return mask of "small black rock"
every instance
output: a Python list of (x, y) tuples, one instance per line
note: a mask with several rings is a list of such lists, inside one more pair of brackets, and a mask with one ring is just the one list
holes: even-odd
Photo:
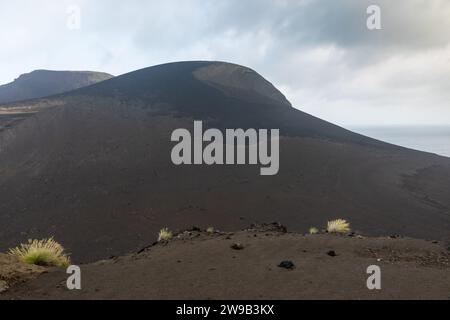
[(244, 246), (240, 243), (235, 243), (231, 245), (231, 248), (235, 250), (243, 250), (244, 248)]
[(295, 268), (295, 264), (291, 261), (282, 261), (278, 266), (278, 267), (283, 268), (290, 270), (294, 269)]
[(327, 252), (328, 255), (332, 257), (333, 257), (337, 256), (336, 252), (333, 250), (331, 250)]

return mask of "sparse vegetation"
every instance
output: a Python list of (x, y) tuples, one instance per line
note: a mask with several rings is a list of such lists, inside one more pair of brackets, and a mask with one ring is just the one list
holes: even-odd
[(320, 231), (315, 227), (311, 227), (309, 230), (309, 234), (316, 234)]
[(48, 238), (50, 239), (34, 240), (29, 239), (27, 244), (22, 244), (18, 247), (10, 249), (9, 252), (10, 255), (19, 257), (22, 261), (28, 264), (43, 266), (49, 266), (66, 267), (70, 265), (70, 258), (64, 252), (64, 248), (57, 242), (52, 238)]
[(215, 231), (214, 227), (211, 226), (207, 228), (206, 231), (206, 232), (211, 234), (215, 232)]
[(337, 220), (328, 221), (327, 226), (327, 231), (330, 233), (346, 233), (350, 231), (350, 225), (346, 220), (342, 219), (335, 219)]
[(168, 241), (169, 240), (173, 237), (173, 233), (167, 228), (164, 228), (160, 230), (158, 236), (158, 242), (164, 241)]

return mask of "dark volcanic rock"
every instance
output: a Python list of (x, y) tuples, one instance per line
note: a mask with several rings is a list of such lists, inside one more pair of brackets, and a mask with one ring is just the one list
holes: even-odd
[(235, 243), (231, 245), (231, 248), (235, 250), (242, 250), (244, 249), (244, 245), (243, 245), (240, 243)]
[(328, 255), (332, 257), (333, 257), (337, 256), (336, 252), (333, 250), (331, 250), (327, 252), (327, 256)]
[(271, 223), (255, 224), (251, 224), (249, 229), (247, 230), (252, 230), (262, 232), (270, 232), (268, 231), (285, 233), (287, 232), (287, 228), (284, 226), (277, 222), (273, 222)]
[(290, 270), (294, 269), (295, 268), (295, 264), (291, 261), (282, 261), (278, 266), (278, 267), (283, 268)]

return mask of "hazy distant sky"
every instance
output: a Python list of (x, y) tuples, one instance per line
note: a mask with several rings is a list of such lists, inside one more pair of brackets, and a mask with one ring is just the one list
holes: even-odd
[[(175, 1), (137, 0), (18, 0), (12, 1), (0, 0), (0, 84), (10, 82), (19, 75), (36, 69), (105, 71), (117, 75), (152, 65), (179, 60), (223, 60), (249, 66), (257, 71), (278, 87), (297, 108), (340, 125), (425, 124), (450, 124), (450, 0), (444, 0), (254, 0), (179, 0)], [(366, 26), (367, 8), (371, 3), (381, 7), (382, 30), (368, 30)], [(73, 31), (66, 26), (69, 16), (67, 9), (74, 4), (81, 9), (81, 28)]]

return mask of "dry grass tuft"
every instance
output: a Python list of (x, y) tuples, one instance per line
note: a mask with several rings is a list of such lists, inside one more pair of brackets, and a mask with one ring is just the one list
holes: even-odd
[(342, 219), (335, 219), (337, 220), (328, 221), (327, 226), (327, 231), (330, 233), (346, 233), (350, 231), (350, 225), (346, 220)]
[(52, 238), (48, 238), (50, 239), (34, 240), (29, 239), (27, 244), (22, 244), (18, 247), (10, 249), (9, 254), (13, 256), (17, 256), (19, 258), (24, 262), (28, 264), (42, 266), (49, 266), (66, 267), (70, 265), (70, 258), (64, 252), (64, 248), (57, 242)]
[(173, 233), (167, 228), (164, 228), (160, 230), (158, 236), (158, 242), (164, 241), (168, 241), (169, 240), (173, 237)]

